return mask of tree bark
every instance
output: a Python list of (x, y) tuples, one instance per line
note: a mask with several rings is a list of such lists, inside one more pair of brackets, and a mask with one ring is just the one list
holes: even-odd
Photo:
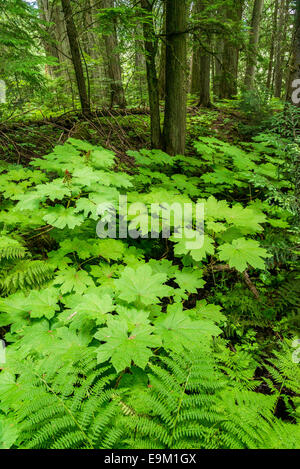
[[(292, 62), (290, 68), (290, 73), (288, 82), (287, 93), (287, 98), (294, 106), (300, 107), (300, 91), (296, 92), (300, 89), (300, 0), (296, 0), (295, 19), (294, 26), (293, 47)], [(299, 79), (298, 83), (294, 82)]]
[(159, 97), (161, 100), (165, 99), (166, 89), (166, 41), (165, 37), (166, 31), (166, 14), (165, 1), (163, 4), (163, 19), (162, 30), (163, 38), (161, 42), (160, 52), (159, 71), (159, 75), (158, 79), (159, 83)]
[(281, 99), (282, 93), (283, 71), (284, 49), (284, 40), (286, 35), (287, 17), (288, 12), (289, 0), (283, 0), (280, 3), (278, 24), (277, 43), (276, 45), (275, 62), (274, 91), (274, 96)]
[(273, 70), (274, 64), (275, 43), (276, 37), (277, 28), (278, 10), (279, 6), (278, 4), (278, 0), (275, 0), (274, 6), (273, 23), (271, 42), (270, 50), (270, 54), (268, 70), (267, 81), (266, 85), (267, 89), (271, 91), (272, 85)]
[[(224, 46), (222, 58), (222, 71), (220, 83), (220, 99), (231, 99), (237, 95), (237, 81), (238, 73), (239, 51), (239, 46), (235, 37), (227, 37), (224, 41)], [(242, 18), (244, 0), (236, 0), (229, 3), (226, 8), (226, 18), (235, 23), (237, 28), (238, 28)]]
[(156, 71), (156, 64), (157, 42), (154, 29), (152, 13), (152, 4), (147, 0), (141, 0), (141, 6), (144, 10), (145, 16), (143, 23), (144, 39), (146, 62), (147, 76), (151, 122), (151, 142), (153, 148), (160, 148), (162, 144), (162, 140), (160, 120), (159, 95), (157, 74)]
[(137, 96), (139, 96), (139, 102), (142, 106), (146, 105), (146, 94), (147, 94), (146, 90), (147, 86), (146, 73), (146, 65), (144, 45), (143, 36), (143, 28), (139, 19), (135, 27), (135, 33), (136, 37), (135, 42), (135, 61), (134, 80), (136, 91)]
[(187, 0), (166, 0), (166, 97), (165, 110), (164, 133), (164, 148), (169, 155), (184, 154), (185, 150), (186, 136), (186, 112), (187, 90), (187, 57), (186, 34), (186, 28)]
[[(294, 28), (293, 43), (293, 48), (292, 63), (290, 69), (290, 73), (288, 83), (287, 96), (287, 100), (293, 105), (300, 108), (300, 0), (296, 0)], [(297, 158), (296, 156), (294, 167), (295, 195), (297, 213), (298, 217), (298, 221), (300, 221), (300, 157), (298, 152)], [(294, 137), (297, 143), (296, 137), (300, 138), (298, 129), (294, 129)]]
[[(197, 96), (199, 106), (209, 107), (211, 103), (210, 94), (210, 79), (211, 57), (209, 53), (202, 47), (199, 41), (210, 42), (204, 36), (199, 33), (195, 33), (193, 40), (194, 44), (193, 49), (192, 67), (191, 88), (191, 94)], [(207, 0), (195, 0), (193, 11), (194, 15), (199, 15), (204, 12), (208, 5)]]
[[(117, 34), (116, 23), (117, 22), (113, 21), (112, 28), (112, 32), (109, 34), (104, 36), (107, 57), (108, 67), (108, 74), (110, 82), (110, 105), (112, 108), (115, 104), (121, 108), (125, 108), (126, 104), (125, 94), (122, 81), (122, 71), (121, 66), (120, 55), (118, 51), (118, 41)], [(103, 8), (114, 8), (114, 0), (102, 0)]]
[[(199, 41), (200, 32), (196, 31), (193, 35), (193, 48), (192, 57), (191, 78), (191, 82), (190, 91), (192, 95), (197, 95), (199, 90), (200, 66), (200, 57), (201, 49)], [(200, 20), (196, 18), (201, 12), (201, 8), (202, 4), (201, 0), (195, 0), (193, 5), (192, 14), (193, 18)]]
[(255, 0), (253, 10), (250, 33), (249, 38), (249, 48), (247, 60), (245, 79), (245, 89), (252, 89), (254, 81), (256, 65), (257, 55), (257, 49), (259, 41), (260, 25), (263, 8), (264, 4), (264, 0)]
[(99, 105), (105, 102), (107, 102), (108, 92), (107, 86), (108, 80), (106, 72), (106, 68), (104, 65), (103, 56), (106, 54), (104, 41), (95, 30), (95, 26), (98, 22), (97, 13), (98, 4), (97, 0), (84, 0), (84, 8), (81, 17), (82, 39), (82, 48), (85, 54), (90, 76), (91, 94), (92, 100), (94, 104)]
[[(54, 45), (55, 41), (55, 29), (53, 25), (45, 26), (45, 28), (49, 37), (41, 39), (42, 40), (46, 55), (53, 57), (57, 60), (57, 65), (50, 66), (48, 64), (46, 68), (46, 73), (53, 77), (57, 75), (57, 70), (59, 63), (59, 57), (58, 52)], [(39, 15), (42, 20), (47, 23), (51, 23), (51, 12), (49, 8), (49, 2), (46, 0), (38, 0)]]
[(72, 8), (69, 0), (61, 0), (66, 26), (74, 69), (77, 83), (81, 106), (83, 114), (87, 114), (90, 113), (90, 104), (88, 98), (82, 64), (81, 60), (80, 49), (77, 31), (74, 21), (72, 13)]
[(214, 68), (213, 87), (213, 91), (215, 96), (219, 98), (220, 98), (220, 86), (222, 75), (222, 61), (224, 46), (224, 41), (218, 36), (217, 35), (215, 39), (214, 54)]

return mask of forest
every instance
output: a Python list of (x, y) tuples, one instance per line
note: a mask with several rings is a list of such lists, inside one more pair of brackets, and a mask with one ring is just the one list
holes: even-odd
[(286, 450), (300, 449), (300, 201), (300, 0), (0, 0), (0, 449), (27, 450)]

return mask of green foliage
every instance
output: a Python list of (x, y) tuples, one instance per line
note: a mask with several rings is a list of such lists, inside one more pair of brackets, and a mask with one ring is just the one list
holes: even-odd
[[(108, 386), (115, 381), (116, 375), (107, 367), (98, 367), (92, 354), (86, 354), (79, 358), (78, 352), (73, 359), (69, 358), (64, 365), (55, 363), (53, 359), (43, 363), (47, 369), (46, 373), (42, 372), (43, 368), (32, 370), (31, 365), (25, 364), (18, 369), (20, 374), (16, 381), (13, 376), (5, 373), (1, 377), (1, 396), (8, 405), (12, 405), (14, 409), (15, 421), (18, 421), (18, 443), (21, 448), (33, 449), (44, 448), (61, 449), (82, 448), (86, 449), (112, 447), (119, 439), (122, 433), (120, 429), (111, 428), (112, 422), (118, 414), (120, 403), (120, 396), (117, 391)], [(13, 398), (13, 393), (18, 395), (18, 400)]]
[(42, 286), (53, 278), (53, 268), (43, 261), (30, 259), (31, 255), (25, 247), (18, 241), (7, 236), (2, 236), (0, 239), (0, 292), (5, 295), (13, 293), (19, 290), (28, 290), (32, 288), (37, 288)]
[[(299, 449), (299, 268), (299, 109), (271, 97), (274, 90), (280, 96), (279, 81), (289, 83), (282, 66), (290, 54), (289, 69), (293, 70), (292, 23), (295, 10), (289, 2), (264, 2), (259, 42), (254, 48), (251, 37), (252, 2), (229, 1), (189, 2), (187, 53), (193, 60), (193, 78), (197, 79), (198, 59), (211, 54), (217, 59), (211, 89), (215, 98), (209, 109), (202, 108), (200, 96), (188, 96), (187, 154), (170, 156), (161, 150), (148, 149), (151, 117), (148, 111), (147, 78), (155, 84), (155, 63), (160, 62), (159, 99), (165, 94), (164, 67), (165, 31), (169, 18), (162, 1), (149, 2), (149, 15), (137, 2), (125, 1), (112, 2), (112, 8), (100, 8), (102, 2), (73, 1), (73, 18), (76, 27), (86, 89), (92, 112), (84, 116), (78, 112), (80, 105), (78, 86), (59, 1), (0, 0), (0, 79), (6, 83), (7, 103), (0, 103), (0, 369), (0, 449), (130, 449), (135, 448), (190, 449)], [(140, 230), (141, 237), (118, 236), (122, 216), (118, 212), (115, 239), (99, 239), (98, 220), (112, 221), (120, 196), (126, 195), (131, 208), (126, 221), (130, 230)], [(251, 91), (242, 89), (245, 68), (243, 59), (236, 78), (242, 94), (216, 103), (217, 96), (236, 95), (232, 58), (236, 50), (247, 55), (256, 71)], [(127, 103), (140, 109), (118, 109), (123, 84)], [(192, 215), (186, 227), (181, 227), (180, 210)], [(145, 42), (153, 52), (157, 57), (145, 56)], [(149, 38), (143, 37), (148, 25), (154, 26)], [(203, 229), (197, 225), (204, 209)], [(114, 83), (113, 68), (121, 78)], [(2, 338), (7, 348), (2, 354)]]
[[(296, 251), (292, 243), (297, 240), (293, 210), (284, 206), (283, 197), (294, 190), (293, 182), (287, 180), (285, 170), (279, 177), (277, 170), (285, 156), (284, 145), (264, 134), (239, 148), (215, 138), (201, 138), (195, 144), (199, 157), (181, 156), (170, 157), (161, 151), (143, 150), (129, 153), (138, 163), (129, 172), (116, 170), (117, 159), (112, 152), (77, 139), (58, 146), (43, 158), (35, 158), (29, 163), (32, 169), (6, 164), (0, 171), (1, 202), (0, 221), (0, 326), (7, 344), (7, 362), (1, 365), (0, 382), (0, 446), (23, 448), (251, 448), (288, 447), (288, 434), (292, 434), (292, 445), (297, 446), (296, 381), (286, 359), (276, 353), (277, 337), (259, 339), (255, 326), (270, 331), (270, 319), (281, 319), (274, 333), (288, 335), (286, 303), (292, 315), (297, 313), (296, 289), (297, 275), (282, 273), (296, 265)], [(143, 236), (138, 239), (100, 239), (95, 235), (99, 215), (110, 218), (110, 210), (125, 193), (130, 203), (145, 203), (137, 223), (132, 211), (128, 217), (129, 226), (141, 227)], [(204, 243), (194, 230), (197, 220), (194, 209), (192, 226), (179, 236), (175, 213), (165, 216), (163, 209), (175, 203), (196, 208), (196, 203), (204, 204)], [(148, 208), (155, 203), (155, 214), (160, 216), (159, 231), (170, 229), (169, 239), (151, 239)], [(276, 416), (279, 401), (284, 403), (285, 422)], [(253, 296), (253, 288), (260, 290), (260, 300)], [(287, 287), (294, 293), (284, 300)], [(258, 367), (268, 370), (261, 377)], [(252, 288), (241, 282), (245, 277)], [(233, 196), (225, 199), (226, 190)]]
[[(53, 59), (47, 59), (37, 52), (36, 48), (37, 44), (36, 37), (38, 33), (42, 37), (46, 36), (43, 29), (35, 8), (27, 2), (20, 0), (1, 0), (0, 5), (0, 44), (1, 56), (0, 79), (5, 80), (7, 88), (7, 92), (10, 104), (7, 105), (10, 114), (16, 102), (24, 102), (29, 96), (33, 98), (33, 90), (35, 90), (35, 94), (42, 89), (45, 80), (41, 72), (41, 65), (53, 62)], [(0, 110), (0, 119), (2, 113)]]
[(270, 100), (270, 92), (267, 90), (262, 90), (257, 87), (255, 90), (249, 90), (244, 92), (240, 100), (239, 104), (239, 108), (247, 117), (253, 124), (259, 125), (270, 117), (272, 110)]
[(274, 419), (272, 413), (274, 402), (274, 396), (262, 396), (250, 391), (236, 389), (233, 384), (228, 384), (228, 378), (218, 370), (212, 358), (207, 356), (204, 350), (198, 350), (180, 355), (173, 353), (168, 357), (161, 357), (159, 363), (152, 364), (149, 376), (150, 388), (141, 393), (137, 402), (133, 403), (133, 413), (125, 420), (132, 436), (129, 441), (130, 447), (140, 448), (142, 447), (180, 449), (216, 449), (225, 448), (230, 449), (255, 448), (264, 447), (264, 441), (272, 435)]
[(170, 295), (171, 289), (163, 284), (167, 279), (167, 275), (161, 273), (153, 274), (151, 267), (148, 265), (142, 265), (135, 270), (129, 267), (125, 268), (120, 278), (115, 283), (121, 299), (131, 303), (136, 301), (146, 306), (158, 303), (159, 299)]
[(262, 258), (271, 257), (265, 250), (259, 247), (259, 242), (252, 240), (247, 240), (243, 238), (239, 239), (235, 240), (230, 244), (224, 244), (220, 249), (220, 260), (229, 262), (229, 266), (235, 268), (239, 271), (242, 272), (246, 270), (248, 264), (255, 268), (265, 269), (265, 264)]
[[(132, 367), (118, 377), (109, 365), (97, 365), (94, 348), (90, 348), (84, 352), (82, 346), (65, 349), (63, 353), (57, 350), (57, 342), (52, 345), (53, 351), (47, 350), (45, 356), (32, 369), (32, 363), (11, 362), (0, 376), (0, 394), (3, 408), (8, 415), (13, 412), (14, 420), (7, 419), (2, 439), (4, 445), (10, 446), (15, 443), (22, 448), (46, 448), (61, 449), (82, 448), (99, 449), (103, 448), (200, 449), (224, 449), (261, 448), (277, 446), (282, 449), (289, 446), (297, 447), (298, 426), (287, 423), (277, 422), (272, 412), (278, 399), (277, 391), (266, 397), (245, 388), (252, 378), (251, 372), (242, 384), (232, 379), (231, 373), (218, 362), (207, 344), (183, 353), (174, 352), (154, 358), (148, 364), (147, 373), (143, 373), (136, 367)], [(241, 355), (236, 359), (245, 375), (249, 365)]]

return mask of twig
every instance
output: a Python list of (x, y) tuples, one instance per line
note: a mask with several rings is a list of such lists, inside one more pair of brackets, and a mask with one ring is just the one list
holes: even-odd
[(249, 289), (253, 294), (256, 299), (259, 300), (260, 298), (260, 297), (259, 293), (257, 289), (251, 280), (247, 271), (247, 270), (243, 273), (243, 277), (245, 281), (245, 282)]

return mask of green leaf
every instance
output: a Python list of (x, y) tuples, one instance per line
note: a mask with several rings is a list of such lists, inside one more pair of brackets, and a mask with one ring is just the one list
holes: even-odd
[(164, 347), (174, 350), (185, 348), (189, 348), (197, 344), (204, 339), (206, 340), (213, 336), (218, 336), (222, 331), (211, 321), (207, 320), (198, 320), (196, 321), (191, 319), (186, 312), (183, 312), (176, 308), (174, 311), (171, 311), (166, 315), (159, 318), (155, 321), (155, 331), (162, 339)]
[(71, 195), (71, 191), (69, 187), (64, 183), (62, 179), (55, 179), (55, 180), (49, 183), (37, 186), (36, 187), (37, 193), (42, 197), (44, 197), (48, 198), (52, 201), (59, 200), (63, 200), (66, 196), (70, 197)]
[(28, 308), (30, 308), (30, 314), (31, 318), (38, 318), (45, 317), (50, 320), (60, 308), (57, 304), (59, 296), (58, 290), (54, 288), (48, 288), (40, 291), (31, 291), (31, 292), (28, 298)]
[(92, 165), (97, 169), (105, 169), (113, 167), (115, 163), (115, 157), (114, 153), (110, 151), (103, 148), (99, 149), (93, 149), (91, 153), (91, 157), (90, 160)]
[(240, 238), (236, 240), (233, 240), (231, 244), (227, 243), (219, 247), (219, 257), (221, 261), (228, 262), (231, 268), (236, 268), (238, 271), (243, 272), (248, 268), (248, 264), (255, 268), (261, 269), (265, 270), (265, 263), (263, 259), (271, 257), (265, 249), (261, 248), (258, 242), (254, 240), (247, 240), (244, 238)]
[(95, 255), (95, 249), (97, 249), (97, 240), (85, 240), (77, 238), (67, 239), (60, 243), (60, 250), (64, 255), (72, 253), (76, 253), (80, 259), (85, 260)]
[(116, 318), (110, 317), (108, 320), (108, 326), (99, 330), (94, 337), (102, 342), (105, 342), (105, 344), (100, 345), (97, 357), (99, 363), (103, 363), (110, 359), (117, 372), (119, 372), (130, 366), (132, 362), (143, 369), (145, 368), (152, 354), (151, 348), (159, 347), (161, 343), (159, 337), (153, 335), (153, 327), (144, 325), (138, 326), (129, 332), (128, 324), (125, 318)]
[(120, 279), (115, 280), (115, 283), (120, 299), (127, 301), (128, 303), (132, 303), (138, 301), (145, 305), (158, 304), (159, 299), (170, 295), (173, 289), (162, 284), (167, 281), (167, 276), (164, 274), (154, 274), (150, 266), (145, 264), (135, 269), (127, 266), (122, 273)]
[(202, 300), (197, 302), (195, 310), (195, 314), (192, 316), (196, 319), (207, 319), (212, 321), (217, 324), (223, 321), (226, 321), (226, 316), (224, 316), (221, 312), (222, 309), (221, 306), (213, 304), (207, 304), (206, 300)]
[(174, 250), (176, 256), (181, 257), (188, 254), (197, 262), (199, 262), (206, 258), (208, 254), (213, 255), (215, 252), (214, 243), (213, 239), (206, 235), (204, 236), (204, 240), (203, 245), (200, 235), (196, 233), (191, 230), (186, 230), (185, 234), (182, 235), (181, 239), (179, 239), (174, 236), (169, 239), (176, 243)]
[(249, 208), (243, 208), (239, 203), (230, 209), (228, 209), (224, 212), (227, 222), (237, 227), (241, 227), (250, 229), (250, 232), (259, 232), (263, 230), (261, 223), (265, 223), (267, 221), (267, 217), (264, 213), (258, 212)]
[(67, 145), (69, 144), (82, 151), (88, 152), (94, 149), (94, 146), (88, 142), (70, 137), (67, 141)]
[(22, 211), (27, 210), (34, 211), (38, 209), (40, 205), (40, 203), (46, 200), (46, 196), (44, 196), (35, 191), (31, 191), (33, 192), (27, 192), (26, 194), (16, 197), (19, 201), (17, 205), (16, 204), (16, 209)]
[(107, 294), (101, 295), (101, 296), (95, 293), (87, 293), (81, 297), (81, 301), (73, 307), (74, 312), (72, 315), (70, 312), (68, 319), (70, 320), (79, 315), (82, 317), (83, 322), (89, 319), (95, 320), (97, 325), (103, 325), (106, 321), (106, 314), (115, 310), (115, 306), (111, 296)]
[(91, 168), (86, 166), (87, 167), (76, 169), (72, 174), (72, 184), (78, 185), (83, 187), (90, 186), (95, 183), (98, 183), (101, 179), (101, 175), (97, 174), (98, 173)]
[(57, 205), (54, 207), (49, 209), (47, 214), (43, 218), (48, 224), (60, 229), (64, 229), (66, 227), (73, 229), (77, 226), (81, 225), (85, 218), (81, 215), (76, 215), (73, 208), (66, 208), (61, 205)]
[(197, 293), (197, 290), (203, 288), (206, 282), (203, 279), (203, 272), (201, 271), (188, 268), (185, 268), (181, 271), (177, 271), (175, 277), (175, 281), (183, 291), (190, 293)]
[(97, 283), (101, 284), (102, 285), (109, 285), (113, 286), (114, 284), (114, 278), (118, 276), (118, 272), (124, 269), (124, 266), (119, 265), (114, 263), (111, 267), (109, 264), (101, 263), (98, 265), (92, 265), (90, 268), (90, 272), (93, 277), (97, 279)]
[(76, 213), (84, 212), (84, 217), (87, 218), (89, 217), (96, 221), (100, 218), (99, 217), (97, 213), (98, 208), (96, 204), (90, 200), (86, 198), (80, 198), (76, 203), (76, 207), (74, 210), (75, 214)]
[(8, 416), (2, 417), (1, 415), (0, 420), (0, 449), (9, 449), (13, 446), (17, 439), (19, 435), (19, 427), (17, 424), (17, 422), (12, 419), (7, 417)]
[(128, 328), (129, 332), (131, 332), (137, 327), (150, 325), (149, 315), (150, 313), (146, 311), (134, 309), (129, 309), (123, 306), (118, 305), (117, 307), (117, 311), (119, 316), (127, 321)]
[(69, 268), (64, 270), (58, 275), (56, 277), (53, 282), (56, 285), (60, 285), (60, 291), (64, 294), (68, 293), (73, 291), (82, 295), (89, 286), (94, 286), (94, 282), (87, 272), (83, 270), (78, 271), (74, 268)]
[(29, 311), (28, 307), (28, 303), (27, 299), (24, 294), (19, 292), (10, 296), (7, 298), (0, 298), (0, 311), (13, 314), (17, 314), (24, 313)]
[(122, 241), (113, 239), (101, 239), (97, 240), (97, 248), (96, 250), (98, 255), (109, 261), (112, 260), (116, 261), (122, 259), (123, 256), (125, 251), (126, 246)]

